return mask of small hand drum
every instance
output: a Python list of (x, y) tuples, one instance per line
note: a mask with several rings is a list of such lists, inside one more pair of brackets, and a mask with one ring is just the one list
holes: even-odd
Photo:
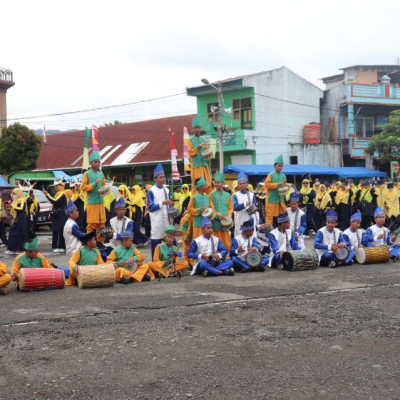
[(257, 211), (257, 206), (253, 204), (250, 205), (250, 206), (246, 208), (246, 212), (251, 216), (253, 214)]
[(204, 150), (202, 154), (203, 157), (206, 161), (211, 159), (215, 156), (213, 151), (210, 149), (206, 150)]
[(99, 194), (104, 197), (104, 196), (108, 195), (111, 191), (111, 187), (113, 186), (113, 183), (109, 183), (99, 188), (98, 191)]
[(278, 188), (278, 193), (280, 196), (284, 196), (288, 193), (289, 189), (287, 186), (283, 186)]
[(213, 220), (216, 216), (216, 214), (212, 208), (207, 208), (202, 212), (202, 216), (206, 218), (210, 218), (208, 219)]
[(178, 236), (184, 236), (185, 234), (185, 232), (180, 229), (176, 229), (176, 228), (174, 229), (166, 229), (166, 231), (165, 231), (167, 235)]
[(335, 257), (340, 261), (343, 261), (347, 259), (349, 257), (350, 251), (345, 247), (344, 247), (340, 249), (335, 253)]
[(128, 271), (132, 273), (136, 272), (136, 271), (138, 267), (137, 262), (134, 260), (129, 260), (128, 262), (127, 260), (125, 267)]
[(263, 234), (267, 236), (269, 235), (269, 234), (273, 229), (273, 228), (270, 224), (266, 224), (268, 225), (264, 228), (261, 228), (259, 229), (259, 233)]
[(168, 207), (168, 213), (170, 218), (176, 218), (179, 214), (179, 209), (175, 207)]
[(223, 227), (229, 229), (233, 227), (234, 225), (233, 219), (231, 217), (222, 215), (220, 218), (221, 224)]
[(245, 261), (247, 265), (251, 268), (256, 268), (260, 265), (262, 261), (262, 257), (261, 253), (257, 252), (248, 252), (245, 256)]
[(104, 236), (109, 233), (113, 233), (113, 231), (111, 227), (106, 226), (100, 229), (100, 236)]

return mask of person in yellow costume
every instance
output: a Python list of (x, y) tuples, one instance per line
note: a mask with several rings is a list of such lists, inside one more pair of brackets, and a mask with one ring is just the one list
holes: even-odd
[(266, 196), (266, 202), (265, 206), (266, 214), (266, 219), (265, 223), (272, 225), (278, 216), (286, 211), (285, 196), (279, 195), (278, 190), (279, 187), (289, 186), (287, 183), (286, 175), (281, 172), (284, 164), (283, 159), (283, 155), (279, 155), (274, 161), (274, 165), (275, 171), (270, 173), (267, 177), (264, 184)]
[(126, 210), (126, 214), (125, 214), (128, 218), (133, 219), (133, 208), (134, 208), (131, 202), (132, 198), (132, 194), (126, 185), (123, 184), (118, 187), (119, 194), (117, 200), (117, 201), (121, 198), (123, 198), (127, 206)]
[(376, 183), (374, 187), (371, 191), (371, 193), (376, 199), (376, 203), (377, 207), (382, 207), (380, 208), (384, 209), (385, 197), (386, 187), (385, 182), (383, 179), (379, 179)]
[[(121, 245), (112, 251), (108, 256), (107, 263), (113, 263), (116, 270), (116, 282), (121, 282), (124, 284), (136, 282), (148, 281), (156, 279), (154, 275), (151, 271), (148, 264), (143, 264), (145, 257), (133, 244), (133, 236), (132, 232), (123, 232), (120, 234), (121, 238)], [(132, 273), (132, 270), (135, 264), (138, 266)]]
[(187, 184), (183, 184), (182, 187), (182, 191), (181, 195), (179, 199), (179, 211), (182, 216), (184, 212), (185, 212), (188, 206), (189, 201), (191, 196), (191, 193)]
[(399, 196), (397, 191), (394, 187), (394, 184), (390, 182), (387, 186), (385, 194), (385, 206), (384, 210), (386, 217), (386, 226), (390, 226), (393, 227), (396, 221), (396, 220), (400, 213), (399, 204)]
[(316, 214), (315, 215), (316, 228), (319, 230), (326, 225), (326, 214), (328, 210), (332, 207), (332, 200), (330, 194), (327, 192), (325, 184), (321, 184), (318, 192), (315, 199)]
[(0, 295), (5, 295), (7, 292), (6, 287), (10, 284), (11, 280), (11, 278), (9, 274), (8, 273), (9, 267), (5, 264), (0, 261)]
[(204, 159), (203, 154), (204, 150), (207, 150), (208, 148), (207, 144), (204, 139), (200, 137), (203, 131), (200, 120), (197, 115), (192, 121), (192, 126), (193, 134), (188, 141), (189, 153), (191, 165), (191, 173), (192, 193), (194, 196), (197, 192), (197, 189), (195, 185), (196, 180), (202, 177), (206, 182), (207, 188), (206, 193), (210, 194), (212, 190), (212, 185), (210, 172), (208, 166), (208, 162)]
[(95, 231), (97, 234), (97, 240), (99, 248), (104, 248), (103, 242), (105, 237), (100, 236), (100, 229), (105, 226), (106, 216), (103, 197), (99, 193), (99, 189), (106, 184), (103, 173), (99, 171), (100, 165), (100, 154), (95, 150), (90, 156), (90, 169), (83, 174), (81, 188), (83, 192), (87, 193), (87, 206), (86, 210), (87, 214), (87, 232)]
[(335, 196), (331, 196), (334, 203), (335, 208), (338, 215), (339, 223), (339, 229), (343, 232), (348, 228), (350, 224), (351, 210), (351, 200), (353, 193), (351, 189), (350, 189), (348, 185), (344, 185), (340, 180), (336, 184), (337, 188)]
[[(156, 246), (153, 258), (153, 261), (148, 264), (151, 270), (155, 274), (160, 274), (167, 279), (173, 271), (172, 267), (168, 267), (172, 262), (179, 277), (180, 277), (182, 272), (188, 268), (188, 262), (184, 260), (179, 262), (178, 258), (182, 257), (182, 253), (177, 253), (177, 247), (173, 245), (174, 239), (174, 235), (167, 233), (175, 230), (174, 226), (170, 225), (165, 229), (164, 242), (165, 243), (161, 243)], [(172, 255), (176, 255), (175, 256), (174, 260), (170, 260)]]
[(142, 191), (139, 185), (135, 185), (132, 189), (130, 204), (132, 207), (132, 220), (134, 224), (133, 233), (134, 241), (135, 245), (147, 245), (149, 240), (140, 230), (142, 222), (142, 211), (145, 206), (142, 195)]

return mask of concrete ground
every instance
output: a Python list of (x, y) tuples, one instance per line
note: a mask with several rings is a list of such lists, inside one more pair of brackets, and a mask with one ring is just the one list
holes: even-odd
[[(357, 265), (333, 269), (321, 268), (309, 271), (289, 272), (270, 269), (263, 273), (237, 274), (233, 277), (204, 278), (185, 275), (181, 280), (171, 279), (127, 285), (117, 284), (111, 288), (83, 289), (71, 287), (53, 291), (22, 293), (10, 287), (7, 296), (1, 298), (0, 399), (316, 399), (400, 399), (400, 303), (399, 298), (400, 262), (387, 264)], [(50, 253), (50, 232), (45, 229), (39, 232), (42, 251), (50, 261), (63, 266), (67, 265), (66, 257)], [(12, 260), (2, 252), (1, 260), (11, 266)], [(307, 247), (312, 246), (312, 239), (306, 239)], [(144, 251), (149, 258), (149, 248)]]

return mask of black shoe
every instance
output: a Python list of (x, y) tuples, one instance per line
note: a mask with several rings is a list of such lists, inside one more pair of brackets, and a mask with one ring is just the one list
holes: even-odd
[(247, 269), (246, 268), (242, 266), (241, 268), (240, 266), (240, 272), (243, 273), (247, 272)]
[(97, 242), (97, 247), (102, 250), (106, 249), (106, 245), (105, 247), (104, 244), (101, 242)]
[(4, 295), (2, 296), (6, 295), (7, 292), (5, 288), (0, 288), (0, 295)]
[(260, 265), (260, 266), (257, 267), (253, 269), (254, 271), (259, 272), (265, 272), (265, 267)]
[(203, 277), (207, 277), (208, 275), (208, 270), (204, 269), (201, 274), (202, 276)]
[(125, 284), (129, 284), (134, 282), (134, 278), (125, 276), (122, 279), (122, 283)]
[(233, 268), (231, 268), (222, 272), (222, 275), (229, 276), (234, 276), (235, 274), (235, 272)]
[(143, 278), (142, 281), (150, 281), (151, 279), (151, 277), (149, 273), (146, 273)]
[(176, 271), (175, 277), (179, 279), (181, 278), (182, 274), (180, 271)]

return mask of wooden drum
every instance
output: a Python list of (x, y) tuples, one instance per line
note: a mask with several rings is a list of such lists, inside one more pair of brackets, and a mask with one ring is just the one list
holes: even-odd
[(115, 269), (113, 263), (106, 263), (108, 264), (93, 265), (81, 266), (77, 265), (77, 281), (79, 288), (100, 287), (113, 286), (115, 282)]
[(60, 269), (48, 268), (21, 268), (19, 274), (18, 283), (20, 291), (27, 291), (55, 289), (62, 289), (64, 286), (64, 271)]
[(318, 267), (319, 260), (317, 253), (314, 249), (310, 250), (305, 249), (299, 250), (288, 251), (283, 254), (282, 263), (283, 269), (291, 271), (305, 270), (314, 269)]
[(384, 263), (388, 262), (390, 258), (390, 252), (388, 246), (378, 246), (374, 247), (366, 247), (358, 248), (356, 252), (356, 256), (357, 262), (361, 264)]

